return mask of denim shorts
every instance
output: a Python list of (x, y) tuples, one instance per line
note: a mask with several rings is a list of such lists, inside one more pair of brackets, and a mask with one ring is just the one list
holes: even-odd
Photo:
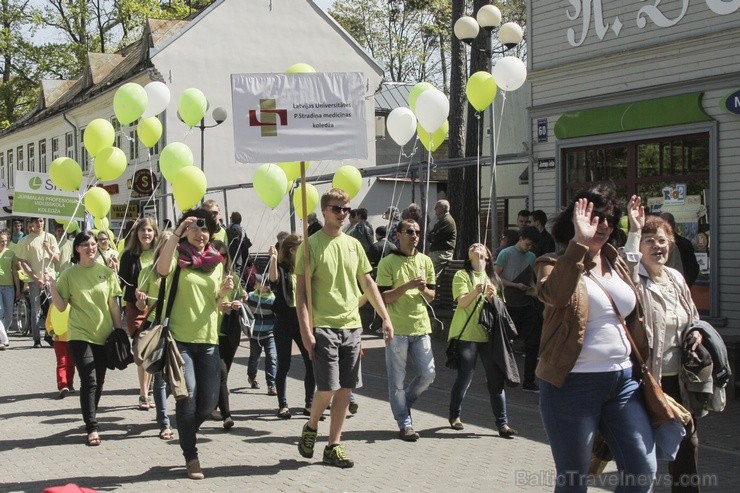
[(314, 334), (316, 342), (313, 353), (313, 369), (318, 391), (333, 391), (343, 387), (353, 389), (361, 386), (360, 368), (361, 328), (353, 329), (343, 329), (315, 328)]

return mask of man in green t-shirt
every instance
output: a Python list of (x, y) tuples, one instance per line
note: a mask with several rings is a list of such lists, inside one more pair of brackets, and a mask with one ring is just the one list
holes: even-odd
[[(398, 223), (397, 232), (400, 250), (392, 252), (381, 260), (378, 266), (377, 282), (395, 329), (394, 338), (387, 344), (385, 352), (388, 378), (389, 399), (394, 417), (398, 424), (400, 438), (405, 441), (416, 441), (420, 437), (413, 428), (410, 409), (419, 396), (431, 385), (435, 377), (435, 366), (430, 338), (431, 326), (426, 307), (435, 297), (435, 271), (432, 259), (416, 250), (420, 237), (420, 227), (416, 221), (408, 219)], [(418, 374), (405, 388), (406, 365), (409, 355)]]
[(299, 452), (305, 458), (312, 458), (319, 421), (327, 406), (331, 401), (331, 417), (328, 443), (323, 454), (323, 463), (342, 468), (352, 467), (355, 463), (348, 458), (340, 441), (351, 391), (360, 384), (360, 347), (362, 330), (358, 306), (361, 287), (368, 300), (383, 320), (383, 330), (386, 344), (393, 338), (393, 327), (377, 287), (371, 276), (371, 266), (359, 241), (342, 232), (342, 226), (350, 211), (348, 195), (335, 187), (321, 197), (321, 210), (324, 217), (324, 227), (302, 243), (296, 254), (296, 308), (303, 342), (312, 360), (317, 389), (312, 403), (310, 419), (303, 428), (298, 446)]

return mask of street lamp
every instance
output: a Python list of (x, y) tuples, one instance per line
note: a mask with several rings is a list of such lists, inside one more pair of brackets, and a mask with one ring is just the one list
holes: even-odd
[[(486, 70), (490, 72), (492, 67), (492, 56), (497, 55), (502, 55), (523, 41), (523, 28), (514, 22), (507, 22), (502, 25), (502, 15), (500, 9), (493, 5), (488, 4), (481, 7), (478, 11), (475, 18), (471, 16), (463, 16), (456, 21), (453, 28), (454, 34), (459, 40), (468, 45), (471, 45), (483, 30), (484, 36), (489, 36), (491, 41), (489, 49), (481, 50), (486, 56)], [(495, 152), (493, 110), (493, 102), (489, 110), (489, 144), (490, 148), (492, 184), (489, 208), (493, 209), (491, 224), (491, 244), (493, 245), (498, 237), (497, 204), (497, 196), (495, 178), (494, 158)], [(494, 38), (491, 32), (498, 27), (498, 39), (501, 46), (498, 50), (494, 50)], [(477, 174), (478, 197), (480, 197), (480, 167)], [(473, 72), (471, 58), (471, 73)]]
[(204, 135), (206, 129), (216, 127), (223, 123), (227, 119), (228, 115), (227, 111), (221, 107), (216, 107), (212, 113), (212, 117), (215, 123), (211, 125), (205, 125), (205, 115), (201, 120), (197, 128), (199, 128), (201, 132), (200, 147), (200, 167), (201, 171), (204, 171)]

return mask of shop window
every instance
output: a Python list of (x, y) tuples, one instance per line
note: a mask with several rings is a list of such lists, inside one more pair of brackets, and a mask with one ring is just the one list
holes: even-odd
[(710, 315), (709, 277), (712, 270), (708, 260), (709, 217), (711, 211), (707, 211), (709, 195), (710, 143), (708, 133), (694, 134), (614, 144), (596, 145), (563, 149), (562, 160), (564, 164), (563, 206), (570, 202), (576, 193), (595, 182), (612, 180), (616, 186), (618, 195), (626, 201), (633, 194), (641, 195), (649, 213), (671, 212), (675, 216), (677, 233), (691, 240), (700, 268), (700, 274), (692, 289), (692, 295), (702, 315)]

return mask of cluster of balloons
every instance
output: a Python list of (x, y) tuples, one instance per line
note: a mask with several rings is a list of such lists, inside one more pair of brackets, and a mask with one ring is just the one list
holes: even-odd
[(514, 56), (507, 56), (498, 60), (491, 72), (481, 71), (474, 73), (469, 79), (466, 86), (466, 93), (469, 103), (479, 112), (484, 111), (493, 101), (499, 87), (504, 91), (513, 91), (521, 87), (525, 81), (527, 76), (526, 65), (518, 58)]
[(435, 151), (445, 139), (449, 128), (449, 124), (447, 118), (449, 114), (449, 101), (446, 95), (428, 82), (420, 82), (413, 87), (408, 96), (409, 107), (400, 107), (392, 110), (386, 121), (386, 127), (390, 136), (398, 145), (403, 146), (416, 134), (424, 147), (431, 152)]

